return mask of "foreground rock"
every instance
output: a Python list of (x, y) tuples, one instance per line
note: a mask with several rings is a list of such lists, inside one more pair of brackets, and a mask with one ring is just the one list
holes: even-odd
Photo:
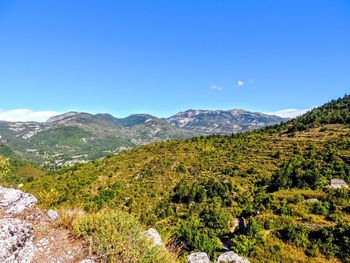
[(187, 258), (187, 263), (209, 263), (210, 261), (210, 260), (208, 256), (205, 252), (198, 252), (196, 253), (191, 253)]
[(10, 215), (17, 215), (21, 213), (25, 210), (32, 208), (37, 202), (37, 199), (32, 195), (13, 188), (5, 188), (1, 186), (0, 187), (0, 209), (4, 210), (5, 214)]
[(216, 263), (250, 263), (248, 259), (245, 258), (238, 255), (232, 251), (230, 251), (222, 254), (218, 257)]
[(165, 246), (162, 240), (160, 235), (159, 234), (156, 229), (152, 228), (148, 229), (148, 230), (144, 232), (147, 238), (148, 238), (153, 241), (155, 245), (163, 247), (165, 247)]
[[(5, 188), (0, 185), (0, 263), (58, 263), (67, 263), (78, 262), (89, 257), (89, 253), (88, 248), (83, 241), (71, 237), (71, 233), (66, 229), (58, 228), (53, 221), (59, 217), (55, 210), (43, 211), (33, 205), (38, 201), (34, 196), (12, 188)], [(92, 263), (88, 261), (85, 263)]]
[(54, 211), (56, 210), (51, 210), (51, 209), (47, 211), (47, 216), (52, 220), (57, 220), (59, 217), (58, 212)]
[(0, 262), (13, 263), (27, 263), (31, 262), (35, 254), (35, 248), (33, 242), (34, 234), (34, 230), (32, 226), (24, 221), (17, 219), (8, 218), (0, 220)]

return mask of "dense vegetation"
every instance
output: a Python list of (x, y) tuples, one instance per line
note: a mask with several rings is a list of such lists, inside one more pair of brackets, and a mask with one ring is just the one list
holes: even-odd
[(291, 121), (291, 125), (288, 131), (290, 132), (295, 131), (300, 131), (305, 130), (309, 128), (319, 127), (326, 124), (345, 124), (345, 125), (350, 123), (350, 95), (345, 95), (344, 97), (336, 100), (332, 100), (332, 101), (320, 107), (315, 108), (310, 112), (299, 117)]
[[(41, 204), (46, 207), (65, 207), (78, 206), (95, 216), (103, 209), (121, 209), (135, 216), (145, 225), (155, 227), (162, 235), (173, 239), (183, 250), (184, 255), (191, 251), (205, 251), (213, 258), (227, 247), (248, 258), (253, 262), (306, 262), (313, 260), (318, 262), (341, 261), (350, 262), (349, 228), (350, 224), (350, 189), (333, 189), (328, 187), (330, 179), (337, 178), (350, 183), (350, 158), (349, 95), (341, 99), (331, 102), (287, 123), (255, 131), (229, 136), (217, 136), (201, 137), (180, 141), (170, 141), (147, 145), (83, 165), (79, 165), (39, 177), (25, 184), (24, 189), (33, 193), (41, 199)], [(90, 227), (83, 230), (89, 232)]]

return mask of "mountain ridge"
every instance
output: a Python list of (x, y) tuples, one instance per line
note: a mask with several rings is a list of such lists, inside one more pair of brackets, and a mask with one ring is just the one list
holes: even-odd
[[(196, 136), (216, 134), (228, 134), (240, 132), (279, 123), (286, 120), (281, 118), (260, 113), (253, 113), (239, 109), (228, 111), (212, 111), (208, 110), (194, 111), (199, 114), (194, 116), (195, 120), (193, 125), (180, 125), (187, 118), (179, 113), (168, 118), (161, 118), (148, 114), (133, 114), (124, 118), (118, 118), (107, 113), (89, 114), (91, 113), (73, 111), (51, 117), (45, 122), (16, 122), (0, 121), (0, 142), (24, 159), (56, 168), (77, 163), (83, 163), (109, 155), (116, 152), (152, 142), (173, 139), (184, 139)], [(195, 112), (190, 110), (185, 113)]]
[(196, 131), (207, 133), (227, 134), (240, 132), (259, 128), (280, 123), (290, 119), (258, 112), (252, 112), (241, 109), (219, 110), (197, 110), (191, 109), (186, 111), (178, 113), (166, 119), (170, 122), (170, 123), (178, 127), (187, 128)]

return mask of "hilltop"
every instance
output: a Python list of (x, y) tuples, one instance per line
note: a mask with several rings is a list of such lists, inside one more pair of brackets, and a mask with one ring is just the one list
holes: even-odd
[[(344, 237), (349, 236), (350, 223), (349, 208), (350, 158), (349, 95), (333, 101), (289, 122), (254, 131), (226, 136), (207, 136), (178, 141), (157, 142), (120, 153), (107, 158), (39, 177), (25, 185), (24, 189), (39, 197), (43, 207), (62, 207), (79, 206), (91, 213), (107, 208), (124, 210), (134, 215), (145, 225), (156, 228), (162, 235), (174, 239), (185, 255), (192, 251), (205, 251), (213, 258), (226, 249), (231, 249), (254, 262), (287, 261), (301, 261), (333, 262), (346, 261), (349, 257), (349, 244)], [(331, 185), (331, 179), (337, 179), (340, 184)]]

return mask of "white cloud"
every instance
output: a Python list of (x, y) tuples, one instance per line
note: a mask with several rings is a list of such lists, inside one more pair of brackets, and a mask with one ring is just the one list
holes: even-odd
[(61, 114), (61, 113), (54, 111), (34, 111), (27, 109), (11, 109), (13, 110), (1, 111), (0, 109), (0, 120), (9, 121), (32, 121), (43, 122), (47, 120), (48, 118)]
[(222, 86), (215, 84), (211, 84), (210, 89), (216, 91), (220, 91), (224, 88)]
[(239, 80), (236, 82), (236, 86), (239, 87), (241, 87), (245, 85), (245, 81), (241, 80)]
[(312, 109), (283, 109), (273, 112), (269, 112), (266, 114), (275, 115), (276, 115), (280, 117), (289, 118), (293, 118), (301, 115)]

